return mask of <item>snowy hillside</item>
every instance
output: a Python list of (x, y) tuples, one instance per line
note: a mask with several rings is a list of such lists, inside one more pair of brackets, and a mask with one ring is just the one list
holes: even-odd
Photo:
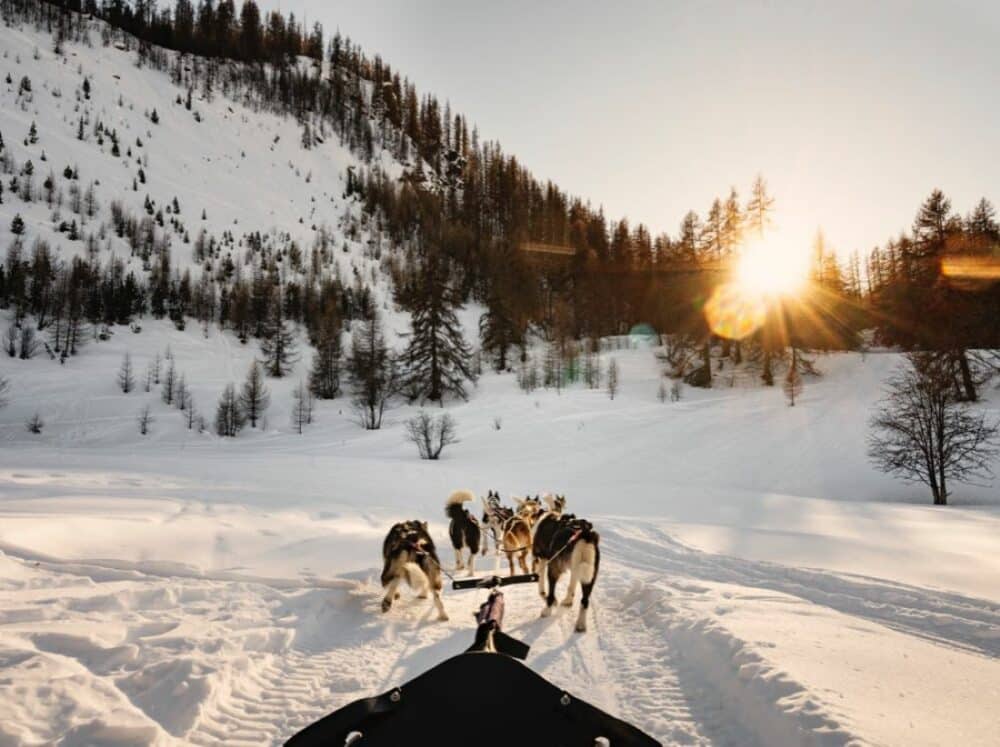
[[(159, 384), (122, 394), (115, 377), (127, 352), (139, 377), (153, 359), (171, 357), (200, 412), (209, 418), (224, 386), (241, 381), (260, 348), (217, 326), (145, 319), (140, 334), (117, 324), (62, 365), (43, 353), (25, 361), (0, 356), (0, 373), (10, 381), (10, 403), (0, 411), (0, 745), (277, 745), (308, 722), (353, 699), (386, 690), (469, 646), (480, 592), (444, 592), (450, 622), (435, 622), (429, 603), (405, 595), (389, 614), (380, 613), (379, 549), (387, 528), (398, 518), (423, 518), (450, 564), (443, 502), (458, 487), (510, 496), (549, 491), (567, 494), (568, 509), (595, 522), (604, 550), (589, 633), (575, 634), (568, 609), (544, 620), (534, 587), (515, 587), (508, 595), (507, 631), (531, 644), (530, 668), (672, 745), (992, 745), (1000, 726), (1000, 500), (995, 486), (956, 486), (951, 507), (933, 508), (923, 487), (904, 485), (874, 470), (865, 456), (864, 434), (872, 405), (900, 356), (890, 352), (821, 354), (794, 408), (779, 390), (723, 376), (711, 391), (682, 387), (678, 402), (659, 401), (663, 364), (641, 340), (606, 340), (600, 365), (616, 360), (622, 383), (616, 396), (578, 384), (524, 394), (512, 374), (484, 373), (466, 401), (447, 402), (461, 438), (436, 462), (419, 460), (403, 424), (418, 408), (394, 402), (380, 431), (361, 430), (345, 397), (316, 403), (315, 421), (301, 435), (291, 426), (292, 390), (307, 374), (311, 349), (299, 330), (299, 359), (286, 379), (267, 379), (272, 401), (261, 426), (232, 439), (190, 428), (185, 413), (163, 402)], [(199, 231), (234, 237), (224, 250), (240, 263), (243, 237), (259, 230), (276, 249), (328, 242), (333, 255), (322, 271), (372, 283), (389, 332), (406, 332), (408, 316), (393, 308), (378, 253), (379, 237), (345, 192), (347, 170), (359, 163), (334, 137), (303, 150), (301, 125), (216, 94), (209, 101), (195, 90), (190, 110), (168, 75), (136, 65), (136, 52), (101, 45), (96, 24), (91, 46), (67, 43), (64, 58), (53, 53), (51, 35), (27, 28), (0, 28), (0, 132), (19, 179), (29, 159), (40, 199), (25, 203), (4, 184), (0, 247), (11, 245), (13, 216), (23, 216), (25, 247), (41, 237), (63, 258), (85, 255), (91, 230), (102, 263), (116, 256), (140, 273), (145, 260), (113, 231), (96, 234), (115, 200), (136, 216), (164, 211), (156, 230), (178, 268), (201, 271), (193, 253)], [(93, 182), (95, 215), (70, 209), (71, 185), (85, 193)], [(48, 206), (41, 185), (51, 169), (65, 204)], [(469, 340), (475, 338), (480, 309), (466, 307), (460, 315)], [(1000, 393), (984, 389), (983, 408), (1000, 417)], [(82, 238), (73, 242), (58, 225), (79, 220)], [(469, 698), (489, 698), (488, 683), (472, 683)], [(140, 437), (136, 418), (148, 406), (149, 434)], [(397, 176), (403, 166), (382, 154), (382, 169)], [(37, 413), (45, 424), (36, 435), (23, 425)]]

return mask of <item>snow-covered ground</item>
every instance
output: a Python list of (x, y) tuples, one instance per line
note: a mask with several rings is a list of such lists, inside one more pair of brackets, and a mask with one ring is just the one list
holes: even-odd
[[(509, 591), (507, 630), (531, 644), (530, 667), (671, 744), (752, 745), (831, 744), (996, 744), (1000, 724), (1000, 502), (995, 487), (955, 487), (952, 507), (933, 509), (921, 487), (905, 486), (873, 471), (865, 457), (865, 424), (882, 382), (899, 358), (892, 354), (822, 356), (796, 407), (786, 407), (780, 390), (729, 383), (726, 371), (713, 391), (685, 390), (680, 403), (659, 403), (660, 365), (648, 348), (607, 352), (620, 364), (622, 388), (613, 402), (602, 390), (518, 391), (512, 375), (485, 374), (467, 402), (448, 404), (462, 439), (437, 462), (420, 461), (402, 433), (410, 407), (393, 408), (382, 431), (362, 431), (344, 399), (318, 404), (317, 422), (300, 435), (290, 427), (291, 390), (308, 368), (308, 348), (290, 378), (269, 382), (272, 402), (263, 427), (230, 440), (186, 429), (183, 414), (161, 402), (158, 389), (121, 394), (114, 381), (123, 354), (130, 352), (138, 379), (155, 355), (170, 352), (208, 421), (224, 384), (241, 381), (258, 350), (211, 326), (207, 334), (145, 319), (141, 335), (124, 327), (65, 362), (0, 358), (0, 372), (11, 381), (11, 403), (0, 411), (0, 745), (272, 744), (342, 703), (398, 684), (468, 645), (478, 592), (445, 592), (450, 622), (434, 622), (428, 603), (406, 598), (386, 616), (379, 613), (379, 547), (389, 524), (400, 518), (425, 518), (449, 561), (442, 505), (451, 490), (566, 493), (570, 510), (595, 521), (605, 550), (588, 634), (574, 634), (568, 612), (543, 620), (533, 587)], [(299, 125), (218, 96), (186, 110), (168, 76), (135, 66), (135, 54), (110, 47), (68, 44), (65, 60), (52, 53), (49, 35), (29, 28), (3, 28), (0, 131), (19, 166), (32, 159), (37, 183), (75, 163), (83, 187), (95, 180), (101, 214), (84, 228), (94, 231), (114, 198), (139, 213), (146, 193), (162, 207), (178, 196), (187, 230), (287, 232), (303, 247), (311, 247), (316, 227), (329, 226), (342, 272), (370, 277), (378, 262), (364, 254), (370, 233), (347, 234), (359, 217), (341, 192), (353, 157), (330, 136), (320, 148), (301, 150)], [(85, 250), (52, 229), (53, 211), (42, 202), (24, 203), (6, 190), (0, 210), (0, 247), (7, 248), (14, 213), (27, 222), (26, 247), (41, 236), (64, 258)], [(122, 137), (118, 158), (89, 129), (98, 118)], [(391, 333), (406, 331), (406, 319), (385, 303), (385, 278), (376, 287)], [(111, 233), (99, 259), (130, 256), (128, 247)], [(171, 252), (177, 265), (198, 269), (175, 231)], [(139, 436), (135, 418), (147, 403), (155, 416), (149, 436)], [(37, 411), (46, 423), (40, 436), (28, 434), (22, 424)], [(140, 156), (149, 181), (132, 191)], [(85, 143), (75, 138), (81, 115), (90, 117)], [(30, 98), (17, 93), (24, 74), (33, 80)], [(478, 310), (468, 308), (462, 322), (475, 331)], [(1000, 397), (992, 390), (986, 406), (998, 417)], [(77, 99), (85, 76), (91, 83), (91, 99)], [(35, 120), (40, 143), (23, 142)]]
[[(922, 488), (902, 486), (873, 471), (864, 457), (864, 422), (883, 378), (900, 359), (893, 354), (823, 356), (797, 407), (786, 407), (780, 389), (737, 387), (685, 392), (677, 404), (656, 400), (660, 364), (649, 349), (610, 351), (621, 367), (622, 390), (612, 402), (603, 390), (519, 391), (512, 375), (484, 375), (469, 402), (450, 405), (462, 439), (437, 462), (420, 462), (401, 425), (413, 408), (394, 408), (378, 433), (360, 430), (343, 399), (319, 405), (316, 423), (300, 436), (289, 426), (290, 391), (306, 362), (288, 380), (272, 381), (267, 427), (232, 440), (186, 430), (182, 413), (161, 403), (157, 390), (122, 395), (114, 376), (125, 349), (139, 369), (167, 344), (207, 414), (227, 380), (240, 380), (256, 350), (222, 334), (149, 322), (141, 335), (124, 328), (72, 361), (74, 375), (46, 359), (19, 364), (10, 376), (19, 397), (0, 413), (0, 566), (0, 732), (13, 744), (273, 743), (337, 705), (401, 682), (467, 645), (478, 592), (445, 592), (451, 622), (435, 622), (428, 603), (407, 598), (386, 616), (379, 612), (379, 544), (391, 521), (408, 516), (427, 519), (449, 563), (442, 501), (457, 486), (511, 493), (565, 491), (571, 509), (596, 521), (605, 551), (589, 634), (574, 634), (569, 612), (543, 621), (533, 587), (509, 592), (509, 631), (531, 643), (530, 667), (672, 744), (992, 744), (1000, 727), (994, 704), (1000, 693), (1000, 509), (992, 489), (957, 487), (952, 508), (930, 508)], [(148, 402), (155, 416), (150, 436), (140, 438), (134, 416)], [(29, 436), (21, 424), (37, 408), (48, 423), (40, 436)]]

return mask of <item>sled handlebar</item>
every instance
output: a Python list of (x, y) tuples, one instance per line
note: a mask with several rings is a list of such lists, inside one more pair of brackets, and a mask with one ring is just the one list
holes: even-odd
[(495, 575), (479, 578), (457, 579), (453, 580), (452, 587), (455, 590), (462, 590), (474, 588), (479, 589), (493, 589), (499, 587), (515, 584), (538, 582), (538, 574), (533, 573), (510, 576), (499, 576)]

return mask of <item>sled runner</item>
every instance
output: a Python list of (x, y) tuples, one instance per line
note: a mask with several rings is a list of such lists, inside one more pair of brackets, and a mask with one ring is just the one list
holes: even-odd
[(443, 662), (410, 681), (377, 696), (354, 701), (305, 728), (286, 743), (286, 747), (353, 747), (414, 745), (504, 747), (519, 745), (590, 747), (601, 744), (613, 747), (651, 747), (661, 744), (637, 728), (606, 713), (549, 682), (517, 660), (526, 658), (530, 646), (501, 632), (505, 601), (499, 587), (514, 583), (537, 583), (537, 574), (523, 574), (518, 576), (455, 580), (453, 589), (490, 589), (490, 594), (476, 615), (478, 625), (473, 645), (465, 652)]

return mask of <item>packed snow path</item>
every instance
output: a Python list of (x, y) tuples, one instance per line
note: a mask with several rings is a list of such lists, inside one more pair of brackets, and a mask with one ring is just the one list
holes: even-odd
[[(277, 744), (310, 721), (355, 698), (389, 689), (467, 647), (481, 591), (445, 592), (450, 622), (434, 622), (430, 604), (407, 595), (387, 616), (380, 613), (377, 568), (351, 579), (263, 582), (193, 576), (165, 565), (102, 561), (66, 561), (8, 548), (0, 559), (0, 659), (6, 675), (0, 687), (2, 738), (12, 744), (63, 739), (60, 744)], [(924, 640), (961, 666), (971, 686), (996, 684), (1000, 604), (871, 579), (734, 559), (693, 550), (645, 523), (604, 520), (606, 553), (588, 634), (574, 634), (571, 612), (540, 620), (541, 603), (533, 585), (508, 589), (507, 631), (532, 645), (528, 665), (559, 685), (639, 725), (668, 744), (738, 745), (835, 744), (876, 741), (839, 716), (833, 696), (774, 668), (767, 660), (768, 641), (745, 641), (725, 620), (734, 607), (770, 609), (776, 603), (797, 605), (803, 618), (843, 617), (836, 627), (854, 628), (869, 621)], [(981, 737), (1000, 724), (995, 722), (975, 725)], [(470, 697), (488, 697), (488, 687), (471, 688)]]

